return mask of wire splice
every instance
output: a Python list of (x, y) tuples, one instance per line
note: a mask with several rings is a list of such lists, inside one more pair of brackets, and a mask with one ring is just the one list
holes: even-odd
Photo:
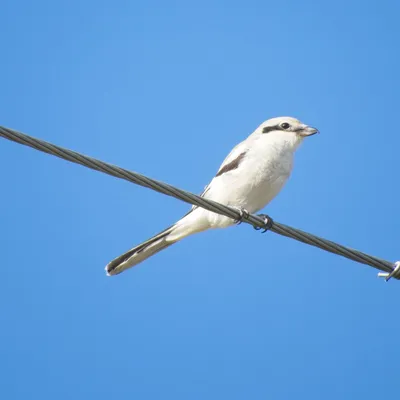
[[(78, 164), (139, 185), (178, 199), (187, 203), (201, 207), (205, 209), (251, 225), (255, 228), (266, 228), (266, 220), (260, 216), (249, 214), (242, 215), (237, 209), (212, 201), (162, 182), (150, 178), (140, 174), (81, 154), (30, 136), (8, 128), (0, 126), (0, 136), (12, 141)], [(363, 264), (371, 266), (382, 271), (379, 276), (385, 277), (387, 281), (393, 278), (400, 280), (400, 262), (393, 263), (338, 244), (303, 231), (274, 221), (268, 228), (273, 232), (313, 246)]]
[(389, 272), (384, 272), (378, 273), (378, 277), (382, 277), (386, 279), (385, 280), (387, 283), (391, 278), (400, 279), (400, 261), (398, 261), (394, 263), (394, 268), (392, 272), (388, 273)]

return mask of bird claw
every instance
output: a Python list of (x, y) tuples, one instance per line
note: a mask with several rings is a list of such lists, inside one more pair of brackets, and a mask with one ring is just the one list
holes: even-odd
[(258, 214), (257, 216), (263, 219), (265, 224), (263, 228), (255, 226), (254, 228), (255, 230), (259, 230), (263, 229), (264, 230), (260, 233), (264, 233), (271, 229), (274, 223), (272, 219), (272, 218), (265, 214)]
[(242, 223), (244, 218), (248, 218), (250, 214), (246, 209), (239, 207), (241, 208), (237, 208), (238, 212), (239, 210), (240, 215), (239, 219), (233, 221), (238, 225)]

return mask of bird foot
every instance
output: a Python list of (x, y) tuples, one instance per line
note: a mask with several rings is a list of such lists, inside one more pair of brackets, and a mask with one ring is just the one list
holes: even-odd
[(239, 212), (240, 213), (240, 217), (236, 220), (233, 221), (238, 225), (242, 223), (244, 218), (245, 218), (249, 217), (250, 213), (245, 209), (241, 207), (235, 207)]
[(272, 219), (272, 218), (265, 214), (257, 214), (257, 216), (263, 219), (265, 224), (263, 228), (261, 227), (254, 227), (255, 230), (259, 230), (263, 229), (264, 230), (260, 233), (264, 233), (271, 229), (274, 223)]

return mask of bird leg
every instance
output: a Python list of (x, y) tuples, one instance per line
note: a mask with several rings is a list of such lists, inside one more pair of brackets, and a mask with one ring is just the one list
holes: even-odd
[(272, 228), (272, 227), (274, 223), (272, 219), (272, 218), (265, 214), (257, 214), (257, 216), (263, 219), (265, 224), (263, 228), (256, 226), (255, 225), (254, 229), (259, 230), (263, 229), (262, 233), (264, 233)]

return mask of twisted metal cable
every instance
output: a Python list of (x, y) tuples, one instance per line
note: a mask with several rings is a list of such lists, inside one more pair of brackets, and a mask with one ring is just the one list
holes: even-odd
[[(4, 138), (15, 142), (58, 157), (110, 175), (149, 188), (158, 192), (178, 199), (190, 204), (198, 206), (210, 211), (226, 216), (235, 220), (240, 220), (257, 228), (264, 228), (265, 222), (261, 217), (254, 215), (242, 215), (238, 210), (204, 198), (162, 182), (147, 177), (135, 172), (130, 171), (79, 153), (55, 145), (11, 129), (0, 126), (0, 136)], [(276, 233), (319, 248), (363, 264), (371, 266), (384, 272), (378, 275), (387, 279), (393, 278), (400, 279), (400, 264), (387, 261), (341, 245), (306, 232), (288, 226), (274, 221), (270, 230)]]

